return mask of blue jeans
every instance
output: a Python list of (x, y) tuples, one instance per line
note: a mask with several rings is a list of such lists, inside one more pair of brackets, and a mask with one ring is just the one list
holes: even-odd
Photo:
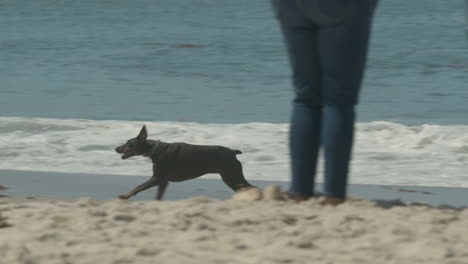
[(372, 16), (378, 0), (272, 0), (273, 10), (280, 23), (289, 55), (295, 94), (290, 131), (290, 146), (292, 173), (291, 186), (289, 192), (291, 196), (312, 196), (314, 192), (314, 181), (319, 148), (323, 144), (325, 163), (325, 177), (324, 192), (327, 197), (345, 198), (354, 132), (355, 110), (365, 67)]

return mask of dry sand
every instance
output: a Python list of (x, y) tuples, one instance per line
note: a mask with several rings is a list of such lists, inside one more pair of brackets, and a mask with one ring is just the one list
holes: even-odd
[(418, 205), (402, 206), (392, 202), (382, 203), (353, 199), (337, 207), (321, 206), (319, 198), (297, 204), (289, 201), (277, 201), (281, 196), (252, 192), (237, 194), (233, 200), (223, 201), (200, 197), (178, 201), (97, 201), (84, 198), (72, 201), (39, 199), (33, 200), (15, 197), (0, 198), (0, 264), (25, 263), (29, 264), (42, 263), (165, 263), (357, 263), (440, 263), (468, 264), (468, 209), (445, 209)]

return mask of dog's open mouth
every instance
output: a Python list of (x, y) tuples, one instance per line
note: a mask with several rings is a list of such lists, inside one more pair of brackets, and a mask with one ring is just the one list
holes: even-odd
[(126, 159), (130, 157), (132, 155), (129, 153), (124, 153), (121, 157), (122, 159)]
[(127, 148), (117, 147), (116, 150), (117, 153), (124, 154), (121, 157), (122, 159), (126, 159), (132, 156), (138, 155), (139, 154), (135, 152), (130, 150)]
[(121, 157), (122, 159), (126, 159), (132, 156), (136, 155), (136, 153), (132, 152), (128, 152), (124, 153)]

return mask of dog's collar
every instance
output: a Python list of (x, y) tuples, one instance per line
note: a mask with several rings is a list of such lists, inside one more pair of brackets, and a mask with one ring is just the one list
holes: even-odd
[(148, 157), (152, 157), (154, 154), (158, 146), (159, 146), (161, 142), (162, 141), (158, 140), (154, 143), (154, 145), (151, 149), (145, 156)]

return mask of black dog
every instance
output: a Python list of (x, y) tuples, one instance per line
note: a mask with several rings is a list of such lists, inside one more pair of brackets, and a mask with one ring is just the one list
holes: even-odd
[(118, 196), (121, 199), (127, 199), (138, 193), (154, 186), (158, 186), (158, 191), (156, 197), (157, 200), (161, 200), (169, 182), (178, 182), (196, 178), (209, 173), (219, 173), (223, 181), (234, 191), (251, 186), (246, 180), (243, 175), (241, 163), (236, 159), (236, 154), (241, 154), (240, 150), (234, 150), (221, 146), (194, 145), (183, 143), (168, 143), (152, 140), (147, 140), (147, 131), (144, 125), (138, 136), (129, 140), (123, 145), (116, 148), (116, 152), (123, 154), (121, 159), (126, 159), (132, 156), (141, 155), (145, 156), (151, 159), (153, 163), (153, 175), (149, 180), (135, 188), (126, 194)]

